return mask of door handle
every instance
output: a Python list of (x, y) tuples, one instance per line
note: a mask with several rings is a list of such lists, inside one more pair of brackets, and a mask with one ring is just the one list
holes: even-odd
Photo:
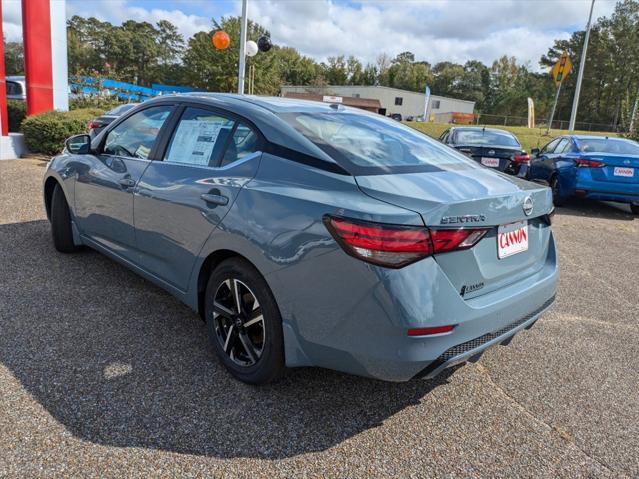
[(134, 187), (136, 183), (135, 180), (134, 180), (130, 178), (123, 178), (119, 180), (119, 183), (121, 186), (129, 188), (130, 187)]
[(222, 195), (210, 194), (203, 194), (199, 197), (209, 204), (213, 204), (223, 206), (227, 205), (229, 200), (228, 197)]

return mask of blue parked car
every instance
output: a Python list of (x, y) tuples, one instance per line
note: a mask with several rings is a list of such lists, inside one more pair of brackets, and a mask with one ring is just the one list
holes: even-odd
[(145, 102), (111, 123), (94, 140), (83, 134), (67, 140), (65, 152), (51, 160), (44, 179), (44, 199), (56, 249), (67, 254), (85, 245), (100, 251), (162, 287), (201, 314), (207, 325), (210, 342), (223, 365), (239, 380), (259, 384), (277, 379), (286, 367), (319, 366), (365, 376), (394, 381), (433, 377), (449, 366), (475, 359), (492, 344), (507, 344), (518, 331), (530, 327), (553, 302), (559, 273), (551, 225), (552, 201), (550, 188), (484, 168), (465, 156), (394, 120), (344, 106), (288, 99), (199, 93), (162, 97)]
[(568, 198), (574, 196), (599, 200), (629, 203), (633, 214), (639, 214), (639, 144), (632, 140), (599, 136), (568, 135), (555, 138), (541, 149), (533, 149), (529, 179), (547, 181), (552, 188), (554, 204), (559, 206)]

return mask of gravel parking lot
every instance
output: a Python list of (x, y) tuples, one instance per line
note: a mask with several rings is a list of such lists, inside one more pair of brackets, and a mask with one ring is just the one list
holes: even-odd
[(250, 387), (233, 380), (218, 363), (208, 348), (204, 326), (198, 316), (165, 292), (92, 250), (69, 256), (54, 251), (40, 193), (44, 163), (33, 160), (0, 162), (0, 477), (70, 476), (101, 477), (195, 476), (222, 477), (415, 477), (454, 476), (602, 477), (639, 476), (639, 296), (639, 223), (624, 205), (574, 202), (558, 211), (555, 227), (562, 274), (557, 304), (532, 330), (519, 334), (508, 347), (493, 348), (478, 362), (457, 369), (436, 380), (391, 384), (310, 368), (291, 371), (281, 383), (265, 388)]

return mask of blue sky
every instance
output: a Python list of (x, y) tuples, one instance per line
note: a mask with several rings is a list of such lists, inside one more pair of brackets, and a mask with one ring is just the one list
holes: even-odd
[[(269, 29), (274, 42), (296, 48), (301, 52), (318, 60), (335, 55), (354, 55), (364, 61), (373, 61), (383, 52), (393, 56), (405, 50), (413, 51), (418, 59), (432, 62), (447, 60), (462, 63), (470, 59), (478, 59), (489, 64), (503, 54), (512, 55), (536, 69), (541, 55), (547, 52), (554, 39), (569, 37), (571, 32), (585, 27), (590, 0), (367, 0), (360, 1), (331, 0), (249, 0), (249, 17)], [(66, 9), (67, 18), (73, 15), (93, 16), (118, 24), (129, 18), (155, 22), (161, 19), (171, 20), (187, 38), (195, 32), (210, 29), (211, 18), (239, 14), (241, 7), (240, 0), (65, 0), (51, 0)], [(4, 17), (3, 25), (7, 39), (20, 39), (20, 0), (1, 0), (3, 5)], [(615, 0), (596, 0), (595, 17), (609, 15), (614, 8)]]

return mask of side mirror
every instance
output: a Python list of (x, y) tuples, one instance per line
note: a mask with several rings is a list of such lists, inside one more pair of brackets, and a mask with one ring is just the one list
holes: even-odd
[(65, 147), (68, 152), (72, 154), (89, 154), (91, 150), (91, 137), (87, 134), (79, 134), (81, 135), (76, 135), (69, 138), (65, 141)]
[(540, 149), (538, 148), (532, 148), (531, 151), (531, 156), (538, 156), (540, 152)]

